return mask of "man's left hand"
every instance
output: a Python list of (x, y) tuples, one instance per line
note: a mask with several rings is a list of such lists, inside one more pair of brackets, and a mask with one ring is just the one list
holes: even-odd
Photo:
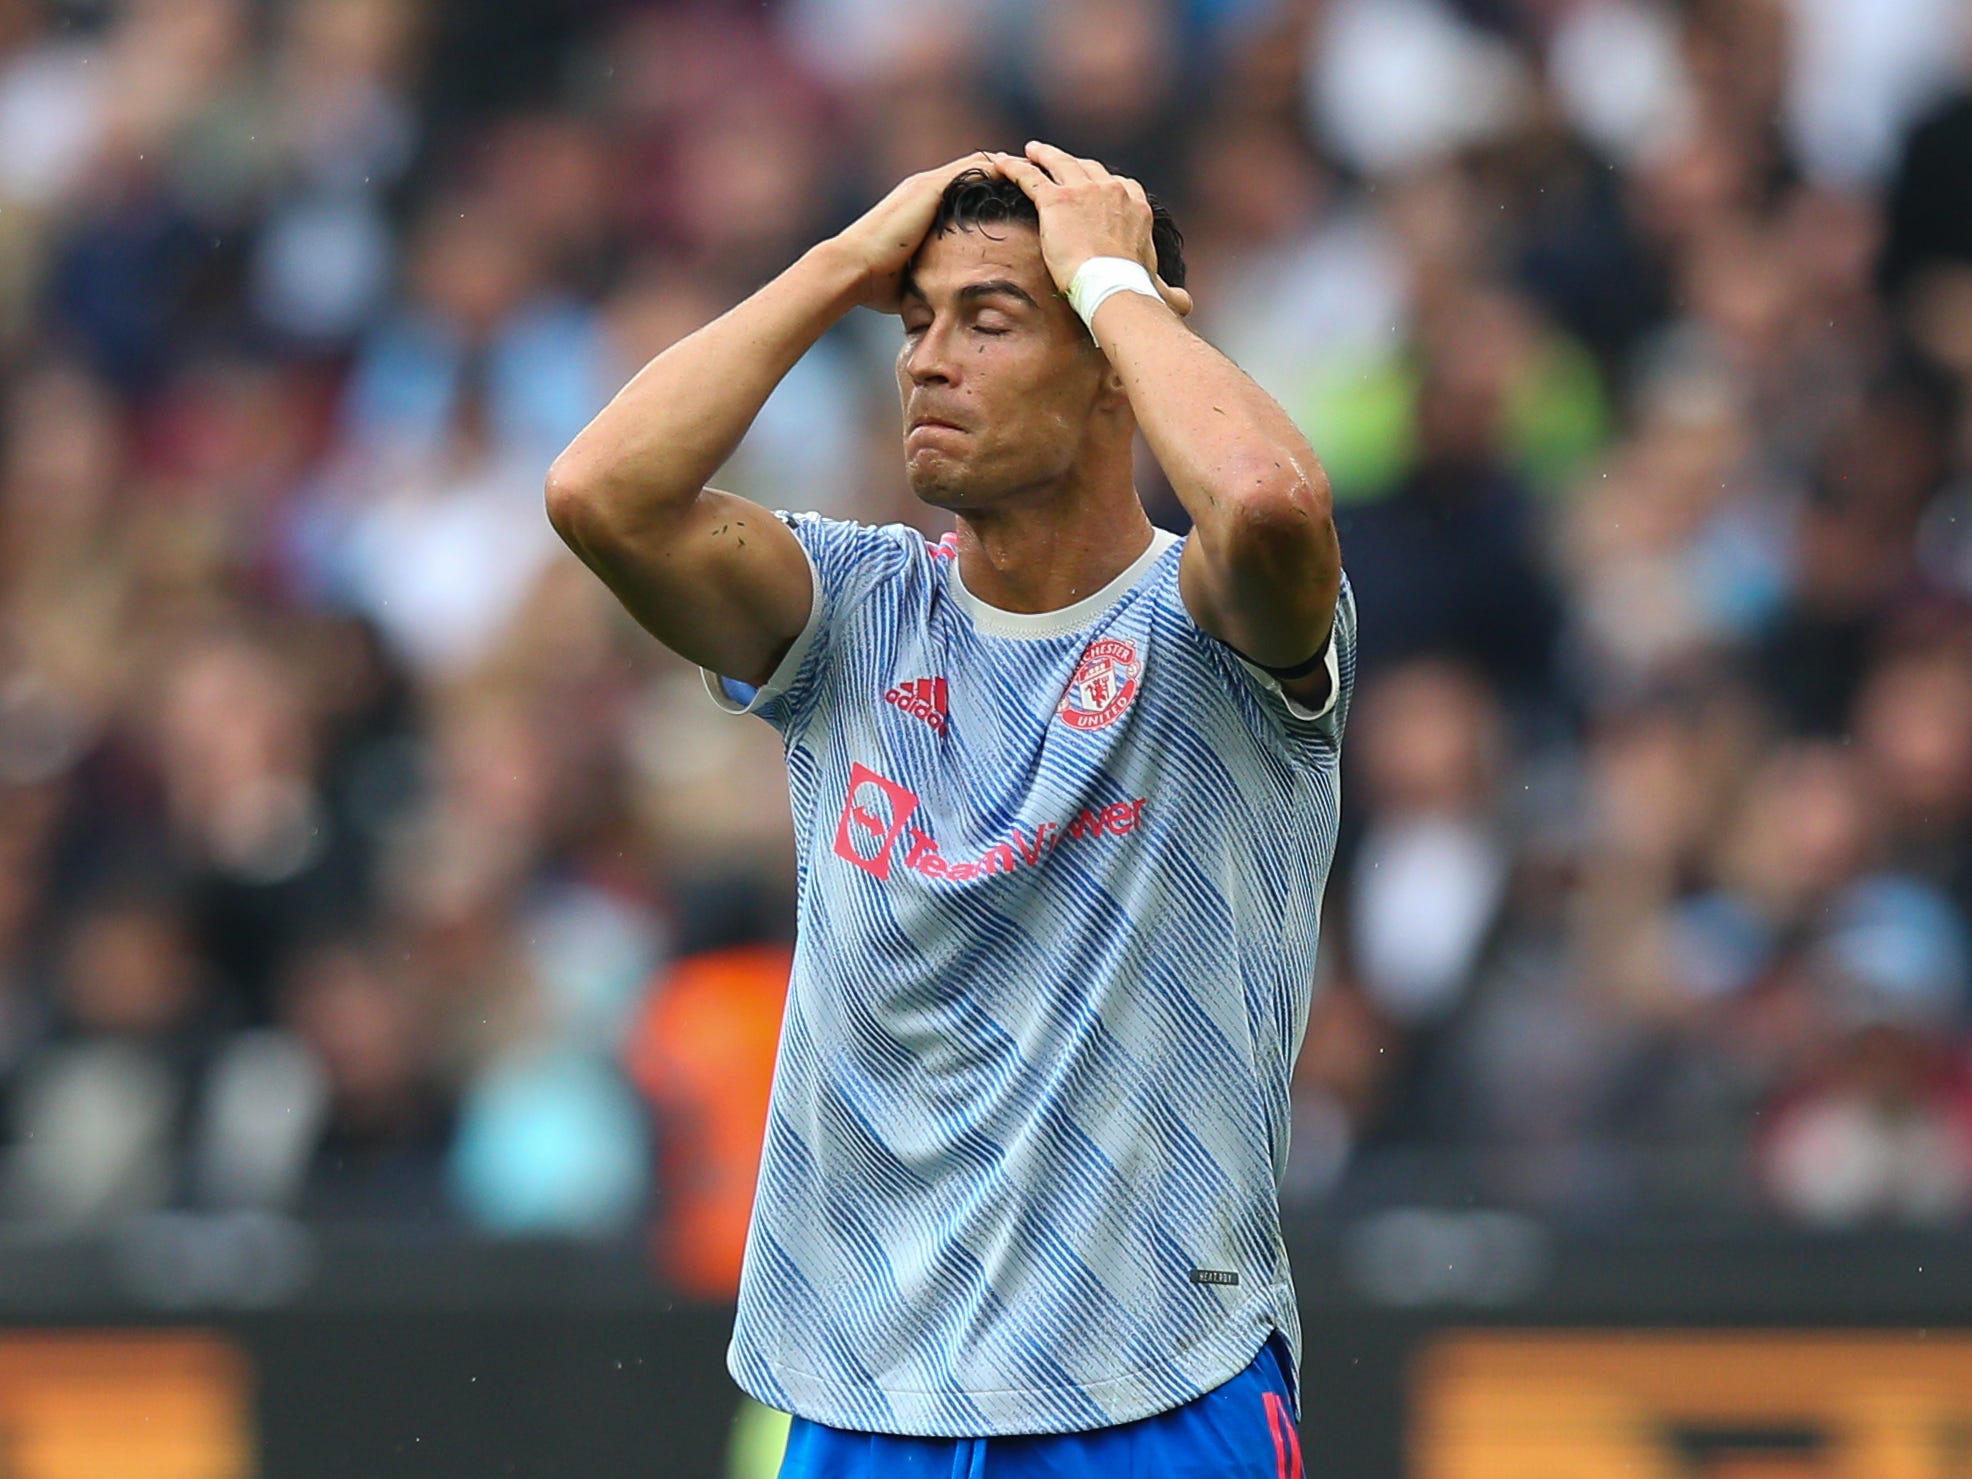
[(1169, 286), (1158, 275), (1152, 235), (1153, 213), (1144, 189), (1136, 180), (1113, 174), (1097, 161), (1079, 158), (1047, 143), (1028, 142), (1024, 157), (1002, 153), (992, 156), (1001, 172), (1016, 182), (1037, 206), (1044, 259), (1058, 290), (1065, 294), (1080, 266), (1096, 257), (1118, 257), (1141, 263), (1151, 274), (1164, 301), (1179, 315), (1189, 314), (1193, 301), (1185, 290)]

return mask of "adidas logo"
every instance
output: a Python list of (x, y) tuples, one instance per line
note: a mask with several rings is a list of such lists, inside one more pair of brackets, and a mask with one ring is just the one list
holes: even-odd
[(948, 727), (948, 679), (938, 677), (906, 681), (889, 689), (885, 695), (886, 702), (925, 723), (941, 736)]

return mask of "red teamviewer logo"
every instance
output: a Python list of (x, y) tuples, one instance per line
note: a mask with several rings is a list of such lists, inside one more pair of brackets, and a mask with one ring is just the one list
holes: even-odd
[(838, 856), (882, 881), (889, 881), (894, 848), (921, 801), (917, 794), (858, 763), (852, 763), (848, 792), (835, 836), (834, 849)]
[[(1040, 866), (1062, 845), (1079, 845), (1128, 835), (1142, 827), (1147, 797), (1086, 807), (1067, 821), (1044, 821), (1032, 827), (1017, 822), (979, 857), (946, 858), (931, 834), (907, 825), (922, 799), (909, 789), (853, 761), (847, 793), (834, 841), (834, 851), (840, 858), (888, 883), (894, 863), (930, 878), (963, 882)], [(911, 841), (902, 858), (896, 856), (897, 844), (908, 831)]]

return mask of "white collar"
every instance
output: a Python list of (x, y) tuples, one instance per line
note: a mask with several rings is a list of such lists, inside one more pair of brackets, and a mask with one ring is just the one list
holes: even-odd
[(1043, 639), (1066, 635), (1091, 624), (1131, 590), (1162, 554), (1179, 541), (1177, 535), (1155, 528), (1149, 545), (1129, 566), (1098, 590), (1068, 606), (1040, 613), (1015, 613), (987, 603), (968, 590), (963, 581), (956, 551), (950, 559), (950, 584), (953, 597), (981, 631), (998, 636), (1027, 639)]

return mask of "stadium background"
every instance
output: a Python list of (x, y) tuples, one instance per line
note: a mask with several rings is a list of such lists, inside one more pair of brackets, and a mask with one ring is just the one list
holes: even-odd
[[(1924, 1477), (1972, 1472), (1972, 1096), (1972, 21), (1962, 0), (791, 0), (762, 5), (560, 0), (0, 0), (0, 1453), (23, 1479), (230, 1475), (725, 1474), (734, 1402), (720, 1356), (785, 962), (793, 878), (777, 743), (765, 726), (726, 720), (555, 543), (539, 505), (546, 463), (627, 375), (917, 167), (1039, 135), (1135, 174), (1174, 204), (1188, 239), (1199, 326), (1296, 414), (1329, 466), (1363, 630), (1345, 809), (1284, 1197), (1308, 1308), (1307, 1447), (1316, 1474)], [(919, 522), (899, 472), (889, 321), (859, 313), (789, 376), (721, 482), (772, 505)], [(1148, 465), (1141, 485), (1161, 522), (1183, 517)]]

